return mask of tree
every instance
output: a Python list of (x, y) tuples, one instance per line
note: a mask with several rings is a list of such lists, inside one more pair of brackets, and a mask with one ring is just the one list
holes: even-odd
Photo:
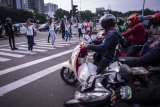
[(65, 15), (68, 19), (71, 17), (69, 11), (64, 10), (60, 8), (61, 9), (57, 9), (57, 10), (54, 16), (55, 16), (56, 20), (64, 18)]
[(95, 16), (96, 15), (89, 10), (84, 10), (86, 11), (81, 11), (80, 13), (81, 15), (81, 19), (85, 20), (85, 19), (89, 20), (90, 18)]

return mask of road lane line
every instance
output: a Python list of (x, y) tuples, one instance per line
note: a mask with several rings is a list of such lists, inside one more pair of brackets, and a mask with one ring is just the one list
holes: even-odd
[(28, 54), (26, 51), (16, 50), (12, 51), (11, 49), (7, 49), (1, 48), (3, 49), (0, 49), (2, 51), (10, 52), (17, 53)]
[[(48, 50), (37, 49), (33, 48), (33, 51), (42, 52), (46, 52)], [(27, 48), (23, 47), (18, 47), (18, 49), (25, 50), (27, 51), (29, 49), (26, 47)]]
[(1, 87), (0, 88), (0, 96), (4, 96), (3, 95), (8, 93), (21, 87), (28, 84), (41, 78), (54, 72), (61, 68), (64, 62), (59, 64), (58, 64), (49, 68), (43, 70), (28, 76), (16, 81)]
[(9, 60), (11, 59), (0, 57), (0, 62), (10, 61)]
[[(17, 44), (23, 44), (28, 42), (20, 42), (18, 43), (14, 43)], [(46, 40), (44, 39), (40, 39), (38, 40), (34, 40), (38, 42), (39, 41)], [(0, 47), (5, 47), (10, 45), (1, 45)]]
[(26, 63), (16, 66), (2, 70), (0, 70), (0, 76), (8, 73), (13, 72), (17, 70), (31, 66), (45, 61), (58, 57), (60, 57), (61, 56), (72, 52), (72, 50), (67, 50), (69, 51), (66, 51), (53, 55), (46, 57), (36, 60)]
[(8, 56), (13, 57), (19, 58), (24, 57), (24, 55), (16, 54), (8, 53), (4, 52), (0, 52), (0, 55)]
[[(33, 46), (33, 51), (34, 49), (34, 48), (47, 49), (55, 49), (51, 47), (52, 45), (48, 46)], [(25, 47), (29, 47), (26, 45), (20, 45), (18, 46)]]

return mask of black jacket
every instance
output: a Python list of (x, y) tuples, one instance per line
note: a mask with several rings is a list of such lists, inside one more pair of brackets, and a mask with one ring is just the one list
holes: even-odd
[(12, 25), (11, 23), (6, 23), (4, 28), (5, 30), (6, 35), (11, 36), (13, 36), (13, 32)]
[(62, 31), (65, 31), (65, 24), (63, 23), (61, 23), (61, 27), (60, 25)]
[(132, 87), (132, 98), (129, 100), (125, 102), (132, 103), (134, 103), (143, 105), (152, 106), (160, 105), (160, 84), (159, 84), (155, 86), (151, 86), (144, 88), (140, 88), (138, 89), (134, 87)]
[(121, 43), (122, 39), (122, 37), (120, 33), (115, 29), (110, 29), (107, 33), (103, 40), (102, 40), (101, 44), (97, 45), (89, 45), (88, 48), (90, 50), (92, 50), (101, 54), (103, 58), (104, 57), (114, 57), (115, 49), (118, 44)]

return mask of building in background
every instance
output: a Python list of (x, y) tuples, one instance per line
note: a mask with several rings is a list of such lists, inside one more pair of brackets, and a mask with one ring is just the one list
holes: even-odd
[(54, 17), (54, 15), (58, 8), (58, 5), (52, 3), (49, 3), (45, 4), (45, 14), (46, 14), (50, 17)]
[(25, 9), (24, 0), (12, 0), (13, 2), (13, 7), (17, 9)]
[(12, 7), (13, 5), (12, 0), (0, 0), (0, 7)]
[(5, 7), (19, 9), (24, 9), (24, 0), (0, 0), (0, 7)]
[(25, 8), (26, 10), (30, 10), (38, 13), (42, 13), (43, 15), (44, 11), (44, 0), (25, 0)]
[(103, 7), (99, 7), (101, 8), (96, 8), (96, 12), (100, 11), (104, 11), (106, 9)]

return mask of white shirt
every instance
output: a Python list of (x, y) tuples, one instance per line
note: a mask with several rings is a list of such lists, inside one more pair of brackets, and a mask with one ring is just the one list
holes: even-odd
[(70, 31), (70, 25), (68, 24), (69, 25), (65, 25), (65, 31), (71, 32)]
[(49, 27), (49, 31), (54, 31), (54, 24), (52, 22), (51, 25)]
[(89, 43), (91, 43), (93, 40), (92, 36), (86, 35), (84, 36), (84, 40), (85, 40)]
[(78, 28), (81, 28), (82, 30), (82, 23), (78, 23)]
[(29, 35), (33, 36), (33, 25), (29, 25), (27, 28), (27, 35)]

